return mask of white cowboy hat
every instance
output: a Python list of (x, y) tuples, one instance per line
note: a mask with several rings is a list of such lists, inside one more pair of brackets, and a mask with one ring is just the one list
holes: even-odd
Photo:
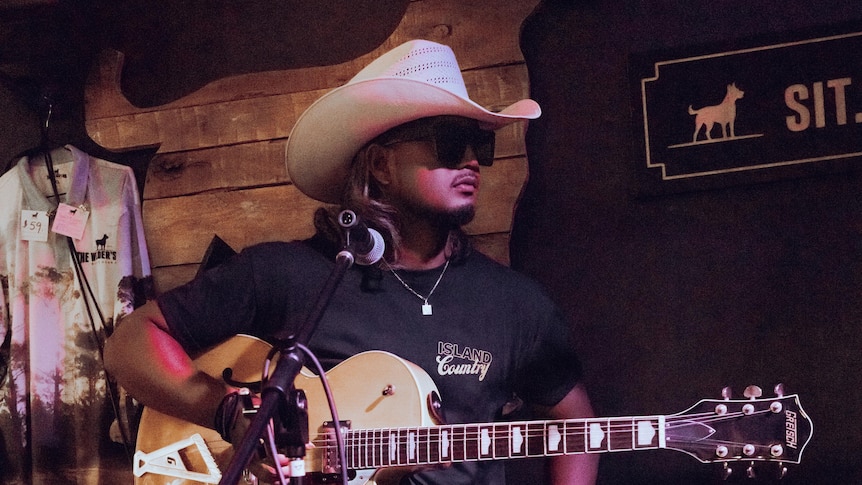
[(492, 112), (470, 100), (454, 52), (447, 46), (424, 40), (413, 40), (394, 48), (369, 64), (344, 85), (330, 91), (313, 103), (298, 119), (287, 141), (286, 164), (292, 182), (306, 195), (326, 203), (339, 203), (353, 157), (365, 144), (391, 128), (419, 118), (442, 115), (455, 115), (478, 120), (487, 128), (495, 130), (519, 120), (538, 118), (541, 113), (539, 105), (531, 99), (520, 100), (499, 112)]

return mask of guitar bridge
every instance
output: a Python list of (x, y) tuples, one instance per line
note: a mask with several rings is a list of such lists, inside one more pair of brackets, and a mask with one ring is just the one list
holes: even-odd
[[(340, 463), (338, 455), (338, 451), (335, 432), (335, 427), (332, 421), (325, 421), (322, 426), (322, 431), (325, 437), (326, 450), (323, 456), (322, 473), (334, 475), (340, 474)], [(351, 428), (351, 422), (348, 420), (340, 420), (339, 425), (342, 436), (346, 435)]]

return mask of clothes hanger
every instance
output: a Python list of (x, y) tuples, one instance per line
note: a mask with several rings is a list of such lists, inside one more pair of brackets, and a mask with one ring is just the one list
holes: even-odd
[[(40, 151), (39, 156), (30, 157), (28, 160), (32, 167), (39, 165), (40, 160), (45, 166), (52, 189), (52, 194), (48, 194), (48, 198), (54, 198), (58, 200), (62, 195), (58, 189), (57, 174), (54, 164), (53, 155), (50, 148), (49, 133), (50, 123), (53, 112), (53, 102), (47, 98), (47, 105), (41, 124), (40, 122), (41, 136)], [(33, 176), (37, 176), (34, 170)]]

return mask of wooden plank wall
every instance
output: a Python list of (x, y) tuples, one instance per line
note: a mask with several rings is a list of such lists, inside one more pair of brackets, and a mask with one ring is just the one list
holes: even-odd
[[(185, 97), (165, 105), (145, 109), (132, 106), (119, 91), (123, 54), (104, 51), (87, 83), (85, 112), (87, 133), (97, 144), (116, 152), (158, 146), (147, 173), (144, 192), (143, 217), (157, 291), (163, 291), (189, 280), (194, 274), (214, 234), (237, 250), (257, 242), (303, 238), (313, 234), (312, 213), (321, 204), (301, 194), (290, 182), (282, 159), (286, 140), (295, 121), (305, 108), (328, 90), (343, 84), (370, 61), (396, 45), (414, 38), (425, 38), (451, 46), (457, 55), (471, 98), (492, 110), (529, 96), (528, 76), (519, 45), (520, 25), (539, 1), (500, 1), (427, 0), (411, 2), (399, 26), (381, 46), (364, 56), (339, 65), (247, 74), (218, 80)], [(478, 249), (508, 265), (508, 247), (513, 211), (528, 176), (522, 124), (498, 131), (495, 166), (483, 169), (483, 187), (476, 219), (466, 228)]]

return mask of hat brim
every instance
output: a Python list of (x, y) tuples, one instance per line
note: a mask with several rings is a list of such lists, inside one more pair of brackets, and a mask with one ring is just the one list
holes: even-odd
[(350, 163), (358, 150), (377, 136), (398, 125), (420, 118), (443, 115), (453, 115), (474, 119), (494, 130), (520, 120), (538, 118), (541, 113), (539, 105), (531, 99), (520, 100), (499, 112), (492, 112), (470, 100), (425, 82), (399, 77), (379, 77), (346, 84), (332, 90), (313, 103), (297, 120), (288, 139), (285, 154), (288, 174), (299, 190), (311, 197), (326, 203), (339, 203), (349, 172)]

